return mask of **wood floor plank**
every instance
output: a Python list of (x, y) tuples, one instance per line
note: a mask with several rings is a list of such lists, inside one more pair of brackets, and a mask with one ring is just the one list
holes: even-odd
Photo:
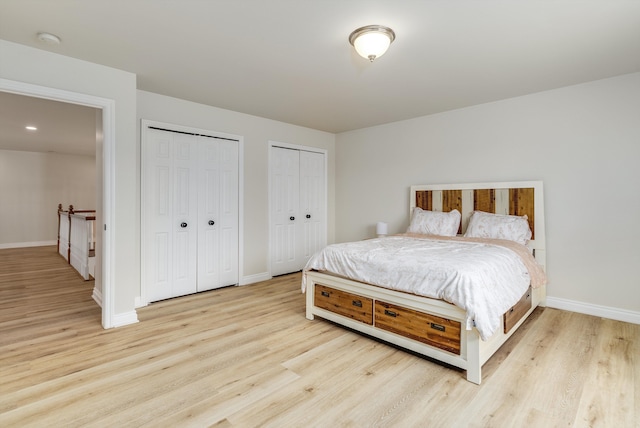
[[(567, 391), (572, 391), (575, 383), (571, 375), (567, 376), (565, 370), (570, 366), (572, 373), (584, 366), (583, 361), (575, 365), (574, 355), (563, 348), (568, 345), (565, 335), (580, 333), (552, 327), (562, 324), (571, 313), (551, 310), (545, 310), (552, 322), (548, 324), (539, 323), (530, 330), (530, 340), (515, 348), (497, 372), (483, 384), (484, 394), (476, 396), (454, 420), (460, 423), (466, 423), (470, 426), (494, 426), (508, 419), (516, 426), (527, 426), (535, 419), (553, 421), (552, 425), (567, 426), (562, 421), (563, 417), (571, 419), (574, 415), (575, 405), (565, 410), (569, 415), (557, 411), (566, 407), (562, 401), (567, 399)], [(529, 404), (526, 412), (513, 413), (513, 408), (522, 400)], [(538, 382), (542, 378), (553, 379), (553, 382)], [(483, 418), (474, 418), (475, 414), (483, 414)], [(575, 338), (577, 344), (582, 338), (578, 335)]]
[[(266, 426), (313, 426), (319, 413), (327, 417), (327, 412), (338, 405), (342, 400), (341, 394), (347, 389), (357, 384), (367, 371), (366, 366), (376, 359), (385, 359), (397, 351), (391, 348), (348, 331), (344, 331), (342, 335), (283, 364), (287, 368), (300, 375), (300, 379), (295, 381), (273, 394), (256, 403), (251, 409), (245, 409), (228, 417), (229, 421), (239, 426), (251, 426), (252, 421), (259, 420)], [(346, 359), (334, 352), (336, 348), (360, 357), (352, 359)], [(325, 367), (319, 370), (318, 365)]]
[(603, 319), (598, 319), (602, 329), (597, 336), (589, 371), (591, 375), (587, 379), (575, 420), (576, 425), (599, 427), (618, 426), (640, 427), (639, 395), (640, 377), (640, 365), (638, 361), (640, 354), (640, 326), (629, 324), (621, 324), (615, 321)]
[(93, 281), (84, 281), (52, 247), (0, 250), (0, 427), (63, 427), (190, 427), (458, 427), (640, 427), (640, 326), (552, 309), (538, 309), (484, 366), (482, 386), (465, 381), (465, 372), (404, 351), (318, 318), (306, 321), (299, 272), (248, 286), (230, 287), (159, 302), (137, 310), (140, 323), (106, 331), (100, 325), (101, 310), (92, 299)]

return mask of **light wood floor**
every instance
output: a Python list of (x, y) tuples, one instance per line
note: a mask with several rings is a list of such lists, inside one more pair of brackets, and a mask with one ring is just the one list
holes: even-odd
[(100, 328), (100, 309), (91, 299), (93, 282), (86, 282), (49, 247), (0, 250), (0, 427), (125, 427), (129, 426), (304, 427), (640, 427), (640, 326), (551, 309), (539, 309), (484, 367), (481, 387), (465, 381), (465, 373), (410, 354), (318, 319), (311, 321), (304, 319), (304, 297), (300, 292), (299, 273), (248, 286), (234, 287), (157, 303), (138, 310), (139, 324), (108, 330)]

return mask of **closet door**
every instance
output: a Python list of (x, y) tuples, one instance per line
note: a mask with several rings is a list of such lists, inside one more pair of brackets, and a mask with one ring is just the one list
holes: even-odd
[(144, 153), (145, 170), (143, 198), (145, 213), (143, 224), (145, 231), (145, 259), (146, 290), (149, 302), (196, 292), (195, 258), (196, 250), (196, 221), (197, 195), (195, 190), (197, 161), (196, 144), (195, 139), (190, 136), (153, 130), (148, 130)]
[(238, 283), (238, 147), (236, 142), (228, 141), (218, 141), (205, 137), (199, 137), (200, 162), (199, 175), (198, 214), (198, 260), (197, 291), (204, 291)]
[(221, 236), (220, 243), (221, 261), (219, 282), (220, 286), (234, 285), (239, 283), (239, 168), (239, 156), (238, 143), (234, 141), (220, 141), (220, 191), (219, 195), (221, 227)]
[(271, 275), (278, 275), (300, 271), (315, 252), (326, 245), (325, 155), (321, 153), (301, 150), (272, 147), (271, 170), (271, 216), (272, 220)]
[(196, 266), (196, 255), (198, 234), (197, 215), (197, 179), (198, 159), (197, 142), (196, 137), (190, 135), (174, 134), (174, 180), (173, 197), (174, 215), (172, 221), (172, 226), (174, 234), (173, 253), (173, 296), (195, 293), (197, 289)]
[(323, 248), (326, 244), (326, 234), (325, 227), (326, 223), (325, 214), (326, 197), (325, 196), (325, 159), (324, 154), (314, 152), (300, 151), (300, 212), (303, 218), (302, 219), (301, 247), (300, 262), (303, 267), (314, 253)]
[(299, 184), (300, 173), (299, 150), (272, 147), (271, 185), (272, 251), (272, 276), (302, 270), (297, 256), (300, 251), (298, 243), (300, 239), (297, 225), (301, 222), (299, 215)]

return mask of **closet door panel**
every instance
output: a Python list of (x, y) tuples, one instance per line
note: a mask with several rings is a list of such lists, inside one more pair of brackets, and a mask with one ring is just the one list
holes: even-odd
[(198, 291), (210, 290), (219, 286), (220, 256), (219, 247), (221, 221), (220, 216), (219, 190), (220, 186), (219, 147), (218, 143), (202, 136), (199, 140), (200, 155), (198, 209), (198, 225), (200, 230), (198, 244)]
[(159, 232), (154, 234), (155, 241), (154, 250), (152, 257), (154, 257), (156, 266), (154, 280), (158, 287), (165, 289), (164, 292), (158, 293), (166, 297), (170, 296), (171, 290), (170, 283), (171, 275), (170, 268), (173, 264), (169, 263), (171, 251), (171, 242), (170, 234)]
[(271, 180), (272, 184), (271, 193), (272, 202), (271, 206), (272, 228), (272, 276), (300, 270), (299, 263), (297, 259), (299, 234), (297, 224), (302, 220), (298, 218), (299, 202), (299, 184), (300, 176), (299, 151), (274, 147), (272, 154), (272, 175)]
[(146, 213), (143, 225), (145, 229), (145, 273), (149, 300), (159, 300), (171, 297), (172, 291), (173, 263), (173, 238), (171, 196), (173, 185), (171, 177), (172, 157), (172, 136), (158, 131), (149, 131), (147, 138), (143, 155), (145, 163), (145, 191), (143, 195)]
[(320, 153), (300, 151), (300, 213), (303, 227), (300, 258), (303, 267), (311, 256), (326, 245), (325, 220), (325, 179), (324, 166), (325, 162), (324, 155)]
[(219, 287), (220, 258), (219, 245), (220, 240), (219, 233), (219, 228), (215, 227), (209, 228), (207, 225), (207, 229), (200, 234), (199, 241), (198, 264), (198, 291), (204, 291)]
[(164, 299), (170, 297), (172, 293), (173, 264), (171, 259), (173, 255), (172, 215), (170, 205), (171, 179), (169, 166), (159, 165), (154, 167), (155, 182), (148, 196), (155, 202), (148, 205), (154, 210), (153, 221), (148, 222), (147, 226), (152, 230), (148, 236), (154, 242), (146, 248), (151, 248), (150, 256), (153, 261), (146, 266), (152, 266), (151, 270), (153, 294), (156, 299)]
[(211, 140), (204, 137), (200, 139), (201, 160), (200, 171), (199, 216), (199, 226), (201, 230), (199, 237), (198, 262), (198, 290), (202, 291), (238, 283), (238, 147), (236, 142)]
[(238, 146), (236, 142), (228, 141), (219, 141), (220, 157), (220, 183), (219, 192), (221, 228), (220, 237), (220, 255), (218, 259), (220, 263), (220, 286), (236, 285), (239, 281), (238, 265), (239, 261), (238, 251), (239, 209), (239, 177), (239, 172), (238, 168), (239, 158)]
[(236, 242), (237, 244), (236, 233), (230, 228), (226, 228), (222, 230), (222, 235), (220, 239), (220, 245), (223, 250), (221, 251), (220, 264), (220, 268), (221, 286), (236, 284), (238, 281), (235, 267), (237, 263), (236, 253), (231, 250), (224, 250), (229, 249), (237, 248)]
[(196, 258), (197, 244), (197, 171), (198, 165), (197, 142), (196, 138), (190, 135), (174, 134), (174, 157), (173, 228), (174, 237), (173, 248), (173, 296), (196, 293), (196, 270), (197, 262)]

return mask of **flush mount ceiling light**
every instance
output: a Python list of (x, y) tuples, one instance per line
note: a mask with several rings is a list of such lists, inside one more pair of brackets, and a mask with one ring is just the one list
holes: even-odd
[(387, 27), (378, 25), (369, 25), (357, 29), (350, 34), (349, 39), (350, 44), (354, 46), (359, 55), (370, 60), (372, 62), (377, 58), (383, 55), (395, 38), (395, 34), (393, 30)]
[(58, 45), (61, 43), (61, 39), (57, 36), (53, 34), (45, 32), (38, 32), (37, 35), (38, 40), (45, 43), (54, 45)]
[(26, 128), (25, 129), (29, 131), (36, 131), (37, 129), (37, 127), (36, 126), (28, 125), (24, 127)]

